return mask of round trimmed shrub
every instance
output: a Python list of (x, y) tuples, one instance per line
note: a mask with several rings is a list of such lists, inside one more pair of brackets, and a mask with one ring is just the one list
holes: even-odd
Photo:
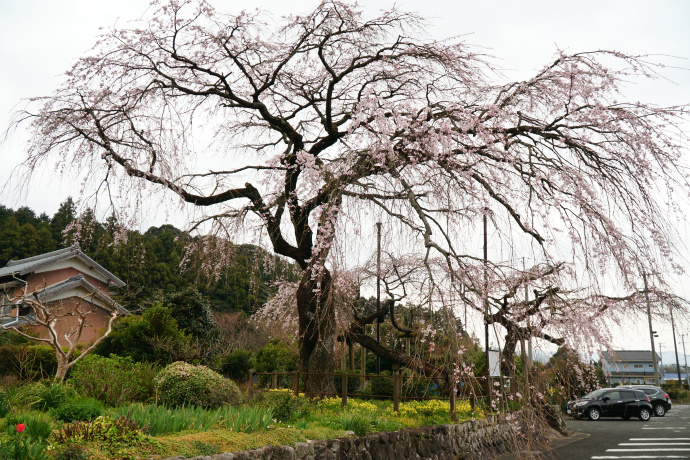
[(242, 396), (240, 391), (235, 383), (205, 366), (190, 364), (180, 361), (168, 365), (155, 379), (156, 389), (159, 403), (174, 407), (193, 405), (208, 408), (216, 408), (226, 404), (236, 404), (241, 402)]

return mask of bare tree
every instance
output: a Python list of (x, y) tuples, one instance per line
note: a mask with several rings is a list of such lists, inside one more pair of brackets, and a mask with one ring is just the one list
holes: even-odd
[[(111, 332), (114, 321), (119, 317), (119, 309), (113, 308), (109, 311), (110, 317), (105, 331), (76, 357), (72, 359), (76, 350), (85, 327), (91, 327), (89, 317), (94, 314), (96, 307), (87, 301), (86, 297), (78, 299), (77, 303), (71, 308), (65, 308), (60, 301), (56, 301), (48, 303), (41, 301), (40, 296), (44, 289), (40, 289), (25, 296), (9, 298), (7, 303), (13, 306), (17, 312), (10, 323), (0, 324), (0, 329), (13, 331), (30, 340), (49, 345), (54, 350), (57, 361), (56, 380), (62, 382), (71, 367), (94, 350)], [(44, 333), (38, 336), (31, 335), (22, 329), (27, 326), (37, 327)], [(68, 321), (73, 324), (60, 336), (58, 331), (60, 323)], [(19, 310), (24, 308), (28, 309), (27, 313), (19, 316)]]
[[(591, 271), (605, 265), (625, 284), (640, 266), (653, 269), (672, 254), (672, 230), (657, 197), (688, 195), (682, 162), (684, 108), (622, 102), (619, 86), (630, 79), (655, 76), (655, 69), (645, 57), (602, 51), (559, 55), (527, 81), (501, 84), (488, 59), (458, 41), (418, 40), (422, 17), (394, 10), (366, 20), (357, 6), (326, 0), (308, 15), (287, 17), (279, 29), (268, 25), (261, 13), (221, 14), (203, 1), (166, 2), (138, 26), (110, 31), (68, 72), (63, 86), (18, 115), (18, 123), (29, 122), (33, 131), (26, 165), (31, 172), (46, 164), (85, 175), (97, 190), (126, 198), (150, 184), (194, 207), (202, 216), (194, 221), (230, 235), (236, 225), (265, 231), (274, 252), (296, 261), (303, 272), (297, 295), (301, 371), (308, 373), (329, 372), (334, 364), (335, 321), (330, 263), (334, 241), (364, 233), (371, 221), (357, 213), (365, 209), (387, 218), (401, 233), (401, 250), (413, 249), (433, 278), (432, 262), (442, 260), (453, 277), (471, 277), (476, 292), (484, 292), (481, 260), (466, 248), (468, 232), (490, 208), (494, 220), (509, 229), (502, 237), (517, 238), (547, 264), (556, 265), (565, 251)], [(330, 379), (310, 375), (306, 391), (317, 392), (333, 389)], [(213, 166), (204, 168), (204, 154), (213, 154)]]

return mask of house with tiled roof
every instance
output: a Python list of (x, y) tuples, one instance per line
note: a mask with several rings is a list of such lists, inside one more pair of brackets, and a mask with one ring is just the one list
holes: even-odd
[(84, 312), (88, 312), (88, 319), (79, 338), (79, 343), (92, 343), (107, 326), (110, 318), (115, 312), (118, 316), (127, 313), (126, 309), (113, 300), (110, 296), (114, 289), (124, 287), (125, 283), (81, 251), (77, 246), (71, 247), (24, 259), (11, 261), (0, 270), (0, 324), (5, 329), (14, 327), (31, 330), (41, 336), (48, 333), (46, 328), (37, 325), (34, 313), (26, 300), (30, 298), (50, 307), (55, 319), (54, 326), (61, 344), (66, 341), (65, 335), (69, 336), (77, 327), (78, 317), (75, 313), (77, 308)]
[[(605, 350), (601, 355), (602, 366), (608, 382), (612, 386), (623, 384), (646, 384), (657, 385), (663, 382), (663, 376), (659, 375), (657, 379), (654, 374), (654, 363), (652, 352), (648, 350), (618, 350), (610, 352)], [(655, 353), (658, 369), (661, 369), (661, 359), (659, 355)]]

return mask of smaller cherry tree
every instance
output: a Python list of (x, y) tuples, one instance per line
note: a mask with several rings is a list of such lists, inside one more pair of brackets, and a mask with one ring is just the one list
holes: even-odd
[[(14, 317), (25, 325), (40, 327), (48, 333), (37, 337), (29, 334), (21, 329), (18, 324), (10, 325), (0, 323), (0, 330), (11, 330), (30, 340), (49, 345), (54, 350), (57, 361), (56, 381), (62, 382), (71, 367), (94, 350), (111, 332), (113, 324), (119, 316), (119, 309), (113, 308), (110, 313), (106, 331), (77, 356), (74, 355), (85, 327), (90, 325), (89, 319), (95, 312), (95, 307), (87, 301), (86, 297), (80, 298), (75, 306), (67, 311), (64, 311), (59, 303), (46, 303), (39, 298), (44, 289), (40, 289), (26, 296), (19, 296), (8, 299), (11, 304), (16, 306), (18, 313), (22, 307), (28, 307), (28, 313)], [(57, 325), (66, 318), (76, 316), (76, 322), (66, 331), (61, 335), (67, 346), (61, 344)]]

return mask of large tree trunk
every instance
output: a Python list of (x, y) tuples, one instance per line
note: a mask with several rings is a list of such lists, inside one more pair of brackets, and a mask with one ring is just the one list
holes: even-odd
[(313, 375), (323, 373), (331, 373), (335, 370), (334, 345), (336, 336), (335, 329), (335, 318), (334, 309), (330, 298), (331, 286), (331, 276), (329, 271), (324, 268), (319, 277), (312, 277), (312, 271), (306, 269), (296, 294), (299, 319), (300, 373), (304, 375), (306, 392), (312, 396), (331, 393), (335, 393), (334, 381), (333, 376)]
[(515, 384), (516, 369), (515, 368), (515, 354), (518, 338), (516, 332), (513, 328), (508, 328), (505, 339), (505, 343), (503, 349), (500, 366), (502, 375), (511, 379), (513, 384)]

